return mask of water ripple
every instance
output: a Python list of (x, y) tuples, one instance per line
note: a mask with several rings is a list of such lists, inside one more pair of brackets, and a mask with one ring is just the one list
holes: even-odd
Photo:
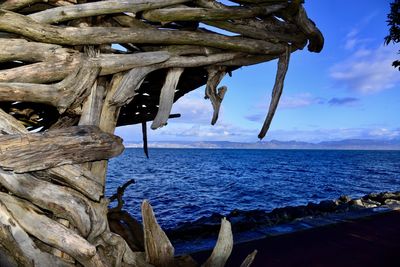
[(316, 202), (327, 199), (335, 199), (342, 195), (357, 197), (373, 192), (400, 190), (400, 151), (353, 151), (289, 150), (241, 150), (173, 149), (150, 149), (150, 159), (146, 160), (141, 149), (127, 149), (120, 157), (110, 160), (105, 194), (109, 196), (115, 192), (118, 186), (133, 178), (137, 182), (126, 190), (125, 199), (127, 210), (136, 217), (140, 219), (140, 204), (143, 199), (150, 199), (161, 225), (166, 228), (171, 228), (182, 222), (195, 220), (203, 216), (209, 216), (213, 213), (228, 213), (235, 209), (247, 210), (258, 209), (269, 211), (277, 207), (292, 205), (304, 205), (311, 201)]

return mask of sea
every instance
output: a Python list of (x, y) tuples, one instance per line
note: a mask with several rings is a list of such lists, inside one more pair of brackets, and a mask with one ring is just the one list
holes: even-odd
[(400, 191), (400, 151), (364, 151), (342, 150), (275, 150), (237, 149), (172, 149), (150, 148), (150, 159), (146, 158), (142, 149), (128, 148), (118, 157), (110, 160), (105, 195), (110, 196), (115, 193), (118, 187), (133, 178), (136, 182), (126, 189), (124, 197), (125, 204), (124, 208), (140, 221), (140, 204), (145, 199), (149, 199), (159, 223), (164, 229), (171, 229), (185, 222), (191, 222), (205, 216), (210, 216), (214, 213), (227, 214), (235, 209), (244, 210), (263, 210), (268, 212), (278, 207), (304, 205), (310, 202), (317, 202), (336, 199), (342, 195), (346, 195), (355, 198), (374, 192), (393, 191)]

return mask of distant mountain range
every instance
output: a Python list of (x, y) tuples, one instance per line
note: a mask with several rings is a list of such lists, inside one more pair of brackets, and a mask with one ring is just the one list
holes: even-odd
[[(149, 148), (198, 148), (221, 149), (327, 149), (350, 150), (400, 150), (400, 139), (390, 140), (353, 139), (345, 139), (347, 140), (335, 141), (326, 141), (317, 143), (313, 143), (294, 141), (279, 141), (275, 140), (267, 141), (263, 141), (251, 143), (243, 142), (215, 141), (194, 141), (190, 142), (184, 141), (167, 141), (149, 142)], [(142, 142), (126, 142), (125, 147), (142, 147)]]

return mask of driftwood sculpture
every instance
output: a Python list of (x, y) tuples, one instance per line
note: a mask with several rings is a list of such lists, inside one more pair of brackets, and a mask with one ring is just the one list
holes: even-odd
[[(209, 99), (214, 109), (211, 124), (216, 123), (220, 106), (228, 88), (218, 86), (224, 75), (240, 67), (271, 60), (279, 59), (276, 80), (268, 113), (259, 137), (263, 138), (267, 132), (281, 95), (291, 53), (308, 45), (308, 51), (319, 52), (323, 46), (323, 37), (312, 21), (308, 18), (300, 0), (235, 0), (220, 2), (208, 0), (107, 0), (102, 1), (78, 0), (0, 0), (0, 249), (0, 266), (197, 266), (190, 257), (174, 258), (174, 249), (165, 234), (158, 225), (150, 204), (145, 200), (142, 206), (143, 228), (122, 209), (122, 187), (114, 198), (119, 200), (117, 208), (108, 210), (109, 201), (103, 196), (108, 159), (123, 152), (122, 140), (113, 134), (116, 126), (142, 123), (145, 141), (146, 122), (152, 121), (151, 128), (156, 129), (167, 124), (169, 118), (179, 117), (179, 114), (170, 114), (173, 103), (188, 92), (206, 83), (205, 97)], [(232, 249), (232, 234), (229, 222), (223, 219), (217, 245), (205, 266), (223, 266)], [(214, 31), (215, 27), (231, 32), (232, 37)], [(242, 266), (250, 266), (255, 252), (243, 262)]]

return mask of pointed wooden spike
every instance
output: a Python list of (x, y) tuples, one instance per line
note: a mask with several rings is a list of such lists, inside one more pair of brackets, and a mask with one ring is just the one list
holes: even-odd
[(177, 87), (180, 77), (184, 70), (184, 68), (171, 68), (168, 72), (165, 82), (161, 90), (160, 97), (159, 108), (156, 116), (150, 128), (154, 130), (156, 129), (166, 125), (166, 124), (171, 112), (174, 99), (175, 91)]
[(241, 267), (247, 267), (251, 266), (252, 262), (253, 262), (258, 251), (256, 250), (255, 250), (250, 254), (248, 255), (240, 266)]
[(272, 94), (272, 98), (270, 104), (268, 113), (261, 130), (258, 136), (259, 139), (263, 139), (265, 136), (269, 128), (274, 115), (278, 105), (283, 89), (284, 81), (288, 68), (290, 56), (290, 49), (291, 48), (287, 47), (285, 53), (280, 56), (278, 63), (278, 68), (275, 83)]
[(213, 115), (211, 123), (211, 125), (215, 125), (218, 119), (220, 107), (225, 94), (227, 90), (226, 86), (219, 87), (217, 92), (217, 87), (218, 85), (226, 74), (226, 67), (217, 66), (217, 67), (212, 66), (214, 67), (209, 67), (207, 68), (208, 74), (208, 78), (206, 87), (206, 91), (205, 98), (210, 100), (212, 104), (213, 108)]
[(162, 267), (174, 266), (174, 249), (170, 241), (166, 235), (157, 222), (152, 208), (150, 204), (147, 200), (144, 200), (142, 204), (142, 215), (144, 231), (146, 261), (151, 264)]
[(143, 142), (143, 146), (144, 152), (147, 158), (149, 158), (148, 146), (147, 131), (147, 123), (148, 122), (144, 121), (142, 123), (142, 132)]
[(220, 232), (219, 233), (217, 243), (211, 255), (206, 262), (201, 267), (221, 267), (225, 266), (225, 264), (231, 253), (233, 248), (233, 237), (231, 229), (231, 223), (224, 218), (223, 217), (221, 224)]

